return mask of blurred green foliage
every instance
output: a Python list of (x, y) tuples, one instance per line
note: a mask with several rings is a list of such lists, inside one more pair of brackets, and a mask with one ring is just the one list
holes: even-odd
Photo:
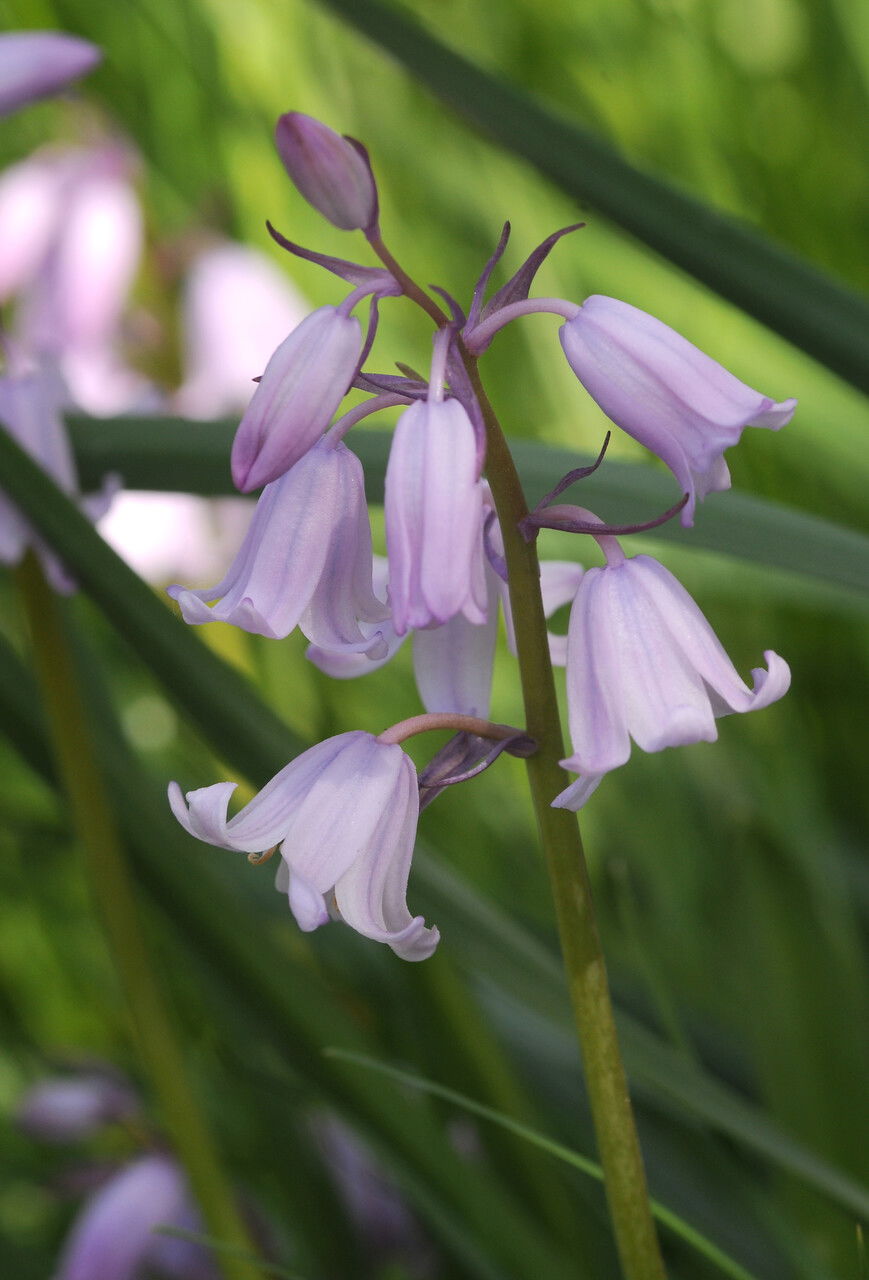
[[(865, 1189), (869, 1179), (869, 1031), (865, 596), (816, 592), (802, 578), (648, 538), (641, 544), (660, 554), (698, 598), (743, 673), (770, 647), (788, 657), (795, 679), (789, 698), (758, 716), (722, 721), (720, 743), (635, 758), (602, 786), (583, 817), (615, 988), (636, 1035), (630, 1057), (653, 1192), (763, 1280), (858, 1278), (855, 1199), (824, 1197), (801, 1172), (790, 1141)], [(161, 859), (172, 838), (143, 801), (137, 862), (162, 973), (184, 1027), (191, 1062), (232, 1169), (274, 1222), (285, 1261), (307, 1277), (390, 1276), (365, 1254), (333, 1195), (305, 1118), (329, 1104), (360, 1126), (407, 1193), (441, 1252), (440, 1275), (526, 1276), (546, 1238), (552, 1274), (615, 1276), (598, 1189), (439, 1101), (397, 1098), (440, 1153), (431, 1163), (389, 1123), (389, 1082), (358, 1084), (349, 1065), (321, 1067), (318, 1052), (345, 1023), (349, 1043), (531, 1122), (588, 1155), (593, 1149), (564, 1018), (548, 894), (519, 763), (505, 760), (482, 778), (438, 800), (422, 821), (423, 852), (409, 898), (443, 928), (442, 956), (423, 967), (405, 966), (337, 927), (302, 940), (264, 873), (177, 836), (178, 859)], [(583, 216), (589, 225), (560, 245), (540, 273), (539, 293), (576, 298), (607, 292), (654, 312), (770, 396), (800, 398), (798, 416), (780, 435), (749, 431), (730, 459), (735, 487), (866, 532), (867, 403), (855, 390), (466, 127), (377, 48), (314, 3), (297, 0), (89, 0), (8, 0), (0, 8), (4, 27), (58, 26), (102, 44), (107, 59), (74, 102), (41, 104), (0, 130), (0, 162), (13, 162), (50, 137), (78, 140), (117, 128), (138, 146), (150, 244), (137, 302), (157, 323), (158, 340), (130, 356), (167, 388), (177, 380), (177, 263), (210, 232), (233, 235), (273, 253), (314, 305), (339, 297), (332, 280), (268, 246), (265, 217), (302, 244), (352, 257), (345, 235), (322, 223), (291, 190), (270, 144), (274, 116), (297, 107), (366, 142), (380, 182), (386, 240), (419, 280), (435, 281), (465, 300), (507, 217), (513, 223), (512, 265), (551, 230)], [(578, 7), (530, 0), (414, 0), (400, 6), (469, 58), (611, 142), (627, 159), (745, 221), (852, 287), (866, 287), (869, 25), (864, 8), (840, 0), (592, 0)], [(0, 1102), (6, 1107), (61, 1054), (98, 1052), (138, 1074), (117, 994), (62, 805), (4, 704), (11, 742), (0, 743)], [(377, 729), (417, 709), (408, 656), (352, 685), (329, 683), (305, 663), (303, 642), (205, 634), (201, 638), (246, 673), (254, 689), (304, 742), (351, 727)], [(203, 740), (178, 690), (166, 691), (86, 599), (71, 607), (129, 745), (158, 792), (170, 776), (191, 787), (228, 776), (229, 742)], [(511, 436), (595, 451), (605, 420), (577, 385), (544, 318), (504, 332), (483, 364), (488, 388)], [(47, 1275), (72, 1210), (45, 1189), (62, 1160), (32, 1147), (4, 1120), (0, 1186), (0, 1273), (31, 1280)], [(383, 306), (377, 353), (425, 366), (429, 331), (407, 305)], [(493, 707), (499, 720), (522, 720), (514, 666), (500, 653)], [(753, 1148), (726, 1120), (737, 1104), (772, 1127), (772, 1151)], [(3, 631), (21, 656), (27, 647), (11, 586), (2, 583)], [(718, 1273), (672, 1245), (672, 1276), (701, 1279)], [(492, 1204), (505, 1213), (501, 1256), (484, 1225)], [(446, 1133), (463, 1131), (473, 1153), (463, 1162), (450, 1154)], [(450, 1160), (464, 1168), (466, 1200), (448, 1195)], [(643, 451), (618, 435), (611, 456), (638, 461)], [(657, 1070), (643, 1027), (664, 1043), (666, 1068)], [(702, 1110), (687, 1081), (721, 1089)], [(553, 537), (552, 553), (588, 555)], [(149, 822), (159, 845), (148, 873)], [(307, 1007), (322, 999), (322, 1026)]]

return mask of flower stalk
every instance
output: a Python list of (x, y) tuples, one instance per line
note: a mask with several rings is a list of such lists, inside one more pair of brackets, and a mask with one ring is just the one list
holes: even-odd
[[(35, 666), (63, 784), (66, 790), (110, 950), (127, 1003), (137, 1045), (157, 1097), (166, 1126), (211, 1236), (250, 1256), (254, 1249), (236, 1210), (235, 1201), (188, 1075), (167, 1008), (154, 976), (123, 851), (95, 755), (88, 717), (65, 632), (59, 604), (47, 583), (32, 552), (16, 572), (32, 636)], [(226, 1280), (257, 1280), (261, 1273), (254, 1262), (227, 1253), (214, 1260)]]
[(534, 806), (555, 902), (560, 939), (617, 1248), (625, 1280), (664, 1280), (665, 1273), (650, 1208), (644, 1168), (615, 1025), (604, 956), (595, 915), (590, 882), (576, 816), (551, 807), (551, 800), (563, 785), (563, 771), (559, 763), (565, 754), (540, 588), (539, 568), (535, 544), (524, 540), (518, 528), (529, 512), (516, 468), (502, 430), (480, 380), (475, 360), (468, 356), (466, 366), (483, 411), (487, 435), (487, 473), (503, 537), (528, 734), (538, 743), (538, 750), (526, 760)]

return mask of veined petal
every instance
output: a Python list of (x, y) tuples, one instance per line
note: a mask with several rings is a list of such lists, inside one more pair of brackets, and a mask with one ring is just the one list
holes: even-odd
[(232, 447), (231, 463), (234, 482), (242, 492), (248, 492), (276, 479), (289, 470), (320, 437), (351, 383), (362, 346), (361, 328), (357, 319), (326, 305), (308, 316), (280, 345), (270, 359), (240, 425)]
[(323, 447), (323, 451), (331, 453), (336, 474), (336, 490), (333, 497), (325, 560), (317, 585), (301, 621), (302, 632), (314, 643), (325, 647), (368, 642), (372, 637), (358, 624), (383, 624), (389, 617), (389, 608), (373, 593), (373, 559), (369, 518), (365, 495), (363, 470), (358, 458), (342, 442), (333, 448)]
[(777, 404), (746, 385), (668, 326), (629, 304), (597, 295), (587, 299), (576, 316), (559, 330), (563, 348), (574, 372), (603, 410), (616, 424), (665, 461), (690, 499), (682, 513), (682, 524), (692, 524), (695, 499), (729, 485), (729, 475), (720, 462), (723, 450), (737, 443), (745, 426), (754, 425), (777, 429), (791, 419), (797, 401), (790, 400)]
[(330, 762), (328, 769), (320, 769), (294, 808), (281, 851), (293, 874), (298, 874), (316, 891), (326, 893), (364, 851), (384, 812), (392, 807), (397, 776), (406, 758), (400, 747), (381, 743), (369, 733), (355, 731), (329, 741), (342, 743), (339, 751)]
[(667, 569), (652, 557), (638, 556), (629, 561), (636, 587), (645, 589), (650, 605), (659, 613), (662, 627), (669, 631), (671, 643), (704, 681), (707, 689), (717, 695), (713, 709), (716, 717), (731, 712), (744, 712), (765, 707), (784, 695), (790, 686), (790, 671), (787, 663), (772, 651), (764, 652), (770, 670), (754, 669), (755, 689), (751, 691), (741, 678), (705, 616), (687, 591)]
[(475, 564), (482, 513), (482, 488), (476, 477), (476, 448), (473, 427), (464, 409), (456, 400), (416, 402), (400, 418), (394, 434), (386, 476), (385, 502), (387, 543), (390, 565), (390, 594), (396, 633), (442, 623), (465, 608), (474, 611)]
[(499, 579), (487, 565), (486, 576), (488, 592), (487, 619), (481, 624), (470, 623), (464, 614), (456, 614), (441, 626), (414, 632), (413, 655), (416, 685), (427, 712), (453, 712), (487, 718), (489, 713), (499, 602)]
[(185, 800), (177, 783), (169, 783), (170, 806), (177, 819), (193, 837), (216, 846), (246, 852), (261, 852), (281, 842), (292, 824), (295, 809), (321, 771), (327, 768), (357, 734), (352, 732), (327, 739), (299, 755), (270, 780), (258, 794), (231, 819), (227, 817), (228, 802), (237, 784), (226, 782), (188, 792)]
[(418, 793), (416, 772), (410, 759), (402, 753), (390, 803), (384, 806), (365, 846), (335, 885), (336, 906), (346, 922), (365, 936), (387, 943), (402, 959), (423, 960), (432, 954), (439, 941), (438, 929), (425, 927), (423, 917), (411, 917), (406, 901), (407, 885), (418, 817)]
[(630, 754), (630, 740), (619, 693), (620, 673), (618, 655), (610, 639), (609, 594), (606, 581), (607, 569), (593, 568), (586, 571), (581, 581), (571, 612), (567, 648), (567, 689), (570, 730), (574, 753), (564, 767), (586, 774), (600, 775), (626, 762)]
[[(319, 442), (286, 474), (266, 486), (258, 501), (251, 525), (235, 560), (223, 580), (213, 588), (189, 591), (174, 585), (167, 592), (177, 600), (185, 621), (194, 624), (220, 620), (272, 638), (286, 637), (300, 622), (328, 572), (334, 577), (360, 568), (346, 562), (328, 568), (338, 530), (348, 518), (348, 489), (345, 457), (355, 458), (348, 450), (332, 449)], [(346, 608), (349, 614), (358, 602), (367, 607), (360, 587), (349, 593)], [(367, 512), (360, 510), (351, 517), (358, 537), (363, 538), (362, 520), (367, 521)], [(364, 559), (364, 544), (354, 552), (361, 563)], [(343, 590), (347, 579), (341, 576), (336, 589)], [(210, 609), (207, 602), (218, 599), (219, 603)], [(375, 609), (379, 603), (370, 595)]]
[[(397, 636), (390, 615), (382, 621), (374, 623), (360, 621), (359, 630), (368, 642), (367, 647), (360, 649), (358, 644), (342, 644), (328, 647), (311, 644), (306, 651), (306, 657), (325, 674), (338, 679), (351, 679), (377, 670), (391, 660), (408, 635)], [(388, 592), (388, 563), (387, 558), (374, 554), (372, 576), (374, 592), (379, 604), (386, 599)]]

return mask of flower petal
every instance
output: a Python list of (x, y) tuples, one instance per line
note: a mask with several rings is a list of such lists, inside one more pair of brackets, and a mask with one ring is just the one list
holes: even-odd
[(378, 822), (360, 855), (347, 869), (335, 886), (336, 905), (346, 922), (365, 936), (388, 944), (398, 956), (407, 960), (424, 960), (432, 954), (440, 940), (437, 928), (427, 928), (422, 917), (411, 917), (406, 904), (406, 893), (418, 817), (418, 792), (416, 772), (410, 759), (401, 751), (401, 762), (390, 804), (382, 809)]
[(234, 483), (243, 492), (249, 492), (280, 477), (292, 467), (320, 437), (351, 384), (361, 349), (361, 330), (358, 320), (326, 305), (305, 318), (273, 353), (241, 422), (232, 446), (231, 463)]
[(102, 53), (97, 46), (81, 38), (54, 31), (16, 31), (0, 35), (0, 116), (8, 114), (32, 102), (59, 92), (73, 81), (88, 73), (101, 61)]
[(594, 295), (586, 300), (576, 316), (561, 328), (560, 335), (565, 354), (578, 378), (607, 415), (625, 431), (664, 460), (690, 498), (682, 514), (682, 525), (692, 525), (695, 499), (729, 486), (729, 475), (721, 457), (723, 450), (737, 443), (745, 426), (754, 425), (777, 429), (790, 420), (797, 402), (791, 399), (778, 404), (749, 387), (669, 327), (643, 311), (614, 299)]

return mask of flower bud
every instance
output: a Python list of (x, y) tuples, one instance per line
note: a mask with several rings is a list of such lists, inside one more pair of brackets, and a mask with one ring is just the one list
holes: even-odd
[(71, 82), (88, 73), (98, 64), (102, 56), (100, 49), (87, 40), (55, 31), (13, 31), (0, 36), (0, 116), (6, 115), (33, 102), (60, 92)]
[(232, 478), (240, 492), (249, 492), (282, 476), (317, 442), (350, 386), (362, 346), (361, 328), (355, 317), (344, 315), (335, 307), (325, 305), (305, 318), (272, 355), (235, 436), (231, 456)]
[(335, 225), (344, 230), (367, 230), (375, 225), (378, 213), (377, 190), (366, 154), (352, 141), (340, 135), (316, 119), (297, 112), (290, 112), (281, 116), (277, 122), (275, 136), (277, 149), (291, 180), (309, 203)]

